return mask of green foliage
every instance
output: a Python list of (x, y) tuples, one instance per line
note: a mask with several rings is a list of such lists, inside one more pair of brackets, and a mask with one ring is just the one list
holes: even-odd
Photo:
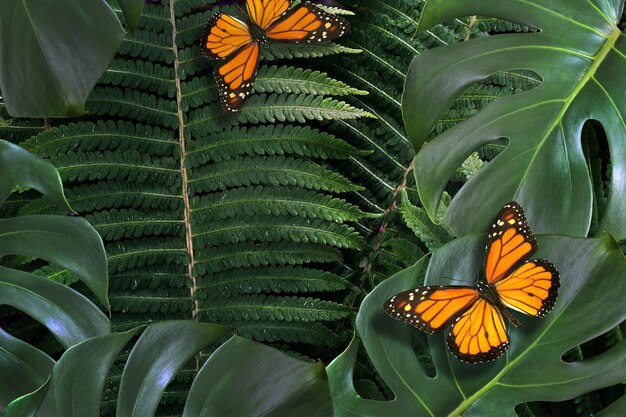
[[(540, 237), (538, 257), (550, 259), (558, 266), (561, 277), (558, 300), (553, 310), (544, 319), (524, 318), (520, 329), (510, 328), (511, 347), (501, 358), (488, 364), (465, 364), (456, 359), (447, 349), (444, 335), (428, 336), (428, 346), (436, 371), (436, 379), (428, 375), (419, 364), (410, 341), (412, 328), (385, 315), (381, 305), (392, 295), (414, 286), (424, 267), (423, 260), (387, 280), (370, 293), (362, 305), (356, 320), (356, 327), (372, 362), (381, 376), (395, 394), (393, 401), (374, 402), (360, 398), (353, 389), (352, 376), (358, 343), (357, 339), (328, 368), (336, 415), (403, 416), (477, 416), (492, 415), (515, 416), (514, 407), (524, 401), (561, 401), (573, 398), (589, 391), (621, 383), (626, 377), (626, 369), (615, 365), (623, 362), (626, 355), (626, 343), (622, 340), (601, 354), (586, 360), (562, 360), (566, 352), (592, 337), (597, 337), (626, 319), (626, 307), (621, 301), (625, 284), (624, 273), (626, 265), (623, 254), (613, 239), (606, 235), (599, 239), (580, 239), (550, 236)], [(482, 267), (482, 253), (477, 249), (483, 246), (484, 236), (469, 236), (451, 242), (436, 252), (429, 264), (425, 279), (425, 285), (449, 284), (442, 279), (451, 276), (457, 284), (465, 283), (464, 278), (478, 275)], [(599, 302), (604, 308), (596, 308)]]
[[(105, 240), (109, 258), (112, 328), (121, 332), (149, 322), (195, 318), (200, 321), (215, 321), (234, 327), (237, 334), (279, 346), (297, 356), (331, 359), (352, 332), (350, 321), (362, 297), (387, 278), (405, 268), (453, 237), (445, 223), (431, 224), (417, 195), (412, 162), (413, 152), (401, 115), (402, 84), (413, 55), (427, 49), (503, 31), (526, 32), (534, 28), (488, 18), (454, 20), (415, 36), (422, 0), (345, 0), (352, 32), (333, 43), (322, 45), (274, 44), (263, 52), (254, 94), (235, 116), (221, 111), (211, 65), (201, 54), (198, 41), (208, 17), (219, 11), (238, 14), (233, 7), (214, 7), (205, 0), (178, 0), (157, 5), (146, 3), (134, 34), (128, 36), (88, 101), (89, 116), (73, 121), (11, 119), (0, 107), (0, 133), (49, 158), (59, 167), (72, 208), (89, 219)], [(533, 89), (543, 81), (535, 72), (502, 70), (465, 89), (434, 125), (436, 135), (477, 113), (494, 100)], [(197, 368), (188, 363), (163, 392), (158, 415), (179, 415)], [(453, 175), (455, 182), (447, 191), (453, 196), (457, 185), (478, 173), (507, 146), (501, 142), (484, 145), (462, 163)], [(393, 394), (382, 380), (375, 378), (370, 362), (361, 357), (357, 364), (360, 390), (381, 401)], [(7, 202), (4, 213), (47, 214), (55, 209), (26, 193)], [(125, 354), (112, 368), (104, 392), (102, 415), (114, 413)], [(59, 282), (76, 282), (76, 277), (64, 268), (20, 261)], [(424, 369), (434, 365), (422, 347), (419, 356)], [(437, 218), (442, 221), (446, 208), (443, 204)]]
[[(35, 6), (18, 0), (7, 0), (0, 11), (0, 71), (0, 88), (9, 113), (13, 116), (32, 117), (73, 117), (84, 113), (85, 101), (122, 41), (124, 31), (118, 19), (105, 0), (88, 0), (78, 3), (68, 0), (63, 0)], [(24, 68), (37, 68), (28, 72), (25, 77)], [(82, 57), (78, 62), (74, 57)]]
[[(624, 5), (622, 0), (607, 1), (595, 0), (573, 7), (566, 1), (555, 1), (545, 8), (537, 2), (515, 1), (504, 3), (496, 1), (432, 1), (425, 4), (419, 31), (450, 18), (480, 13), (533, 26), (541, 31), (483, 38), (459, 45), (428, 51), (415, 58), (408, 72), (402, 109), (412, 144), (419, 152), (415, 160), (417, 184), (422, 201), (430, 216), (434, 217), (440, 196), (453, 174), (470, 153), (491, 142), (507, 137), (507, 147), (479, 174), (470, 179), (454, 198), (446, 219), (459, 235), (485, 230), (491, 220), (492, 211), (484, 207), (498, 207), (506, 201), (515, 200), (535, 215), (535, 229), (541, 232), (588, 236), (592, 219), (593, 184), (580, 142), (583, 124), (589, 119), (597, 120), (604, 129), (611, 152), (611, 168), (610, 197), (602, 214), (596, 216), (599, 221), (596, 234), (608, 231), (621, 241), (626, 235), (623, 206), (624, 184), (616, 179), (624, 164), (624, 95), (617, 92), (625, 89), (621, 74), (625, 67), (626, 42), (618, 25)], [(491, 76), (495, 71), (512, 70), (534, 71), (542, 80), (541, 88), (499, 100), (470, 119), (445, 132), (424, 146), (441, 115), (468, 86)]]
[[(32, 273), (12, 268), (10, 255), (37, 258), (52, 262), (72, 272), (88, 286), (104, 306), (108, 309), (106, 259), (101, 238), (84, 219), (48, 215), (14, 217), (0, 220), (0, 305), (17, 309), (33, 318), (45, 326), (61, 345), (68, 347), (91, 337), (110, 332), (109, 321), (99, 308), (82, 295), (63, 285)], [(38, 349), (0, 330), (0, 371), (4, 376), (0, 384), (0, 408), (9, 416), (35, 415), (36, 410), (45, 400), (48, 390), (50, 372), (54, 361)], [(0, 204), (14, 190), (19, 187), (36, 189), (61, 210), (68, 209), (59, 175), (50, 162), (37, 157), (17, 146), (0, 140)]]

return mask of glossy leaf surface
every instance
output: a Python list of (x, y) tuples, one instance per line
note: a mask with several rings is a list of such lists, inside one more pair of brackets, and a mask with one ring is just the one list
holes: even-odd
[(0, 88), (8, 111), (12, 116), (31, 117), (63, 117), (76, 116), (85, 112), (84, 102), (120, 45), (124, 31), (115, 13), (104, 0), (61, 0), (51, 1), (29, 0), (4, 0), (0, 9)]
[(160, 399), (166, 386), (180, 369), (198, 352), (203, 348), (215, 342), (233, 329), (229, 327), (212, 324), (199, 323), (192, 321), (169, 321), (151, 325), (142, 335), (135, 345), (129, 357), (122, 376), (117, 407), (117, 417), (153, 417)]
[(67, 350), (56, 364), (53, 371), (53, 382), (55, 389), (55, 396), (58, 414), (67, 417), (99, 417), (101, 399), (106, 379), (114, 360), (119, 352), (140, 329), (136, 328), (126, 332), (109, 334), (92, 338), (74, 346)]
[(71, 210), (65, 198), (60, 177), (57, 170), (50, 162), (31, 153), (18, 146), (4, 140), (0, 140), (0, 191), (0, 204), (4, 203), (9, 194), (17, 187), (29, 187), (38, 191), (42, 194), (50, 201), (56, 204), (59, 209)]
[(107, 317), (90, 301), (86, 297), (66, 286), (44, 277), (21, 271), (0, 267), (0, 305), (4, 304), (12, 306), (26, 313), (46, 326), (65, 348), (69, 347), (91, 337), (105, 334), (110, 332), (110, 323)]
[[(619, 248), (609, 236), (597, 239), (582, 239), (548, 236), (539, 238), (539, 251), (537, 256), (551, 260), (560, 271), (561, 285), (555, 308), (543, 319), (515, 316), (522, 321), (522, 327), (509, 329), (511, 347), (502, 357), (490, 363), (469, 365), (459, 361), (446, 349), (444, 333), (434, 336), (419, 335), (428, 345), (437, 376), (430, 378), (419, 363), (411, 343), (411, 332), (418, 332), (407, 324), (390, 318), (383, 310), (383, 303), (392, 295), (415, 286), (422, 267), (420, 263), (393, 276), (378, 286), (364, 301), (357, 317), (357, 330), (374, 366), (397, 397), (392, 401), (376, 401), (359, 398), (352, 384), (352, 374), (358, 345), (356, 341), (327, 368), (337, 416), (375, 416), (420, 417), (460, 416), (473, 417), (492, 415), (515, 417), (514, 407), (519, 403), (533, 401), (560, 401), (572, 398), (586, 392), (619, 383), (626, 378), (626, 368), (617, 365), (626, 362), (626, 343), (622, 341), (595, 357), (566, 364), (562, 359), (564, 353), (586, 341), (610, 330), (626, 318), (626, 306), (622, 301), (626, 286), (626, 262)], [(462, 285), (472, 281), (481, 273), (484, 236), (469, 236), (446, 245), (436, 252), (429, 265), (425, 280), (426, 285), (451, 284), (443, 277), (454, 277), (452, 284)]]
[(0, 329), (0, 373), (3, 377), (0, 380), (0, 410), (5, 409), (10, 403), (18, 398), (35, 391), (46, 383), (55, 363), (50, 357), (36, 348), (8, 334), (4, 330)]
[[(611, 181), (606, 209), (600, 220), (599, 231), (607, 230), (619, 240), (626, 237), (626, 213), (622, 206), (626, 191), (626, 184), (623, 180), (626, 163), (626, 93), (626, 38), (617, 26), (623, 7), (623, 0), (596, 0), (573, 2), (569, 0), (540, 1), (536, 0), (429, 0), (425, 6), (418, 26), (422, 31), (440, 22), (463, 16), (484, 15), (536, 27), (539, 32), (507, 34), (477, 39), (455, 45), (429, 50), (414, 58), (407, 75), (403, 100), (403, 115), (408, 133), (415, 149), (419, 151), (415, 159), (415, 175), (421, 199), (431, 218), (435, 218), (435, 213), (444, 188), (455, 171), (472, 152), (501, 138), (506, 138), (505, 149), (465, 184), (454, 198), (446, 216), (447, 221), (460, 236), (485, 230), (498, 208), (512, 199), (523, 205), (536, 232), (586, 236), (591, 224), (593, 203), (592, 184), (581, 141), (581, 130), (587, 120), (596, 120), (604, 127), (611, 155)], [(443, 113), (467, 87), (496, 73), (516, 70), (534, 71), (543, 81), (539, 86), (529, 91), (499, 99), (424, 145), (430, 132)]]
[(215, 351), (198, 374), (191, 389), (183, 417), (213, 417), (226, 416), (253, 417), (261, 415), (269, 417), (289, 417), (294, 416), (327, 417), (333, 414), (326, 374), (321, 363), (312, 364), (295, 359), (277, 350), (256, 342), (235, 336)]
[(85, 219), (72, 217), (41, 215), (34, 215), (0, 220), (0, 256), (7, 255), (20, 255), (36, 257), (61, 265), (78, 276), (94, 293), (105, 307), (109, 307), (107, 295), (108, 286), (107, 271), (107, 260), (101, 238), (89, 223)]
[(40, 388), (15, 400), (10, 404), (8, 406), (2, 416), (3, 417), (36, 417), (39, 409), (45, 398), (49, 388), (50, 383), (49, 378)]

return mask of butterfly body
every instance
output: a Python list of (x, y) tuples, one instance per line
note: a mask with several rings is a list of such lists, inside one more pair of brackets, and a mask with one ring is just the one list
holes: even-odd
[(211, 17), (206, 26), (202, 36), (201, 47), (206, 56), (217, 62), (214, 73), (222, 106), (227, 112), (237, 112), (252, 91), (260, 59), (259, 46), (269, 46), (270, 41), (297, 43), (319, 43), (323, 41), (335, 39), (347, 32), (349, 25), (345, 19), (326, 12), (310, 3), (302, 3), (292, 8), (293, 0), (246, 0), (247, 18), (241, 20), (227, 14), (219, 13)]
[(550, 261), (543, 259), (529, 259), (537, 248), (537, 243), (527, 223), (522, 209), (516, 202), (510, 202), (505, 205), (496, 218), (488, 235), (484, 263), (484, 277), (479, 278), (475, 286), (426, 286), (403, 292), (391, 297), (384, 305), (385, 311), (392, 317), (407, 322), (417, 328), (430, 334), (435, 334), (450, 326), (447, 343), (452, 353), (463, 361), (471, 363), (490, 361), (502, 355), (509, 348), (509, 339), (503, 316), (515, 327), (522, 325), (512, 314), (510, 309), (535, 317), (544, 317), (554, 306), (558, 294), (559, 282), (559, 273)]

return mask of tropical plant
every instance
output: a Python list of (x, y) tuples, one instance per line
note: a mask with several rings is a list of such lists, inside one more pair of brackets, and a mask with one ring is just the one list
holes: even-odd
[[(445, 345), (443, 334), (436, 337), (420, 336), (420, 345), (428, 347), (429, 356), (426, 365), (418, 357), (411, 344), (412, 328), (387, 316), (380, 308), (390, 296), (419, 284), (424, 275), (425, 259), (388, 279), (367, 296), (362, 305), (356, 320), (357, 331), (374, 366), (395, 395), (393, 401), (377, 401), (360, 397), (353, 386), (352, 378), (359, 339), (355, 339), (346, 351), (331, 363), (328, 368), (336, 416), (483, 416), (487, 415), (516, 416), (514, 408), (524, 402), (537, 401), (561, 401), (574, 398), (589, 391), (622, 383), (626, 378), (626, 368), (615, 365), (626, 360), (626, 343), (622, 340), (593, 357), (563, 360), (565, 354), (590, 339), (609, 332), (626, 319), (626, 306), (622, 301), (626, 283), (626, 265), (622, 251), (609, 235), (596, 239), (583, 239), (547, 236), (540, 239), (538, 257), (550, 259), (558, 266), (561, 278), (558, 302), (545, 319), (522, 318), (522, 328), (510, 331), (511, 347), (501, 358), (484, 366), (464, 364), (451, 356)], [(424, 280), (426, 285), (450, 284), (442, 277), (453, 277), (452, 283), (467, 285), (467, 279), (481, 274), (482, 257), (473, 255), (483, 246), (483, 236), (474, 235), (452, 241), (436, 252), (428, 264)], [(607, 411), (604, 415), (619, 415)]]
[[(0, 89), (9, 112), (12, 116), (33, 117), (65, 117), (83, 114), (87, 97), (117, 51), (124, 35), (124, 31), (116, 15), (105, 0), (89, 0), (78, 3), (66, 0), (59, 0), (54, 2), (30, 4), (24, 1), (7, 0), (0, 11)], [(120, 0), (127, 23), (133, 31), (143, 7), (143, 0)], [(25, 77), (24, 68), (31, 69)]]
[[(71, 288), (32, 273), (0, 267), (0, 304), (17, 308), (43, 324), (66, 350), (57, 362), (45, 353), (0, 329), (0, 411), (3, 417), (48, 416), (99, 417), (105, 383), (118, 354), (144, 326), (135, 327), (125, 332), (110, 333), (110, 321), (92, 302)], [(184, 416), (222, 415), (235, 409), (239, 415), (257, 415), (259, 410), (281, 416), (297, 407), (303, 407), (314, 416), (327, 416), (332, 410), (324, 368), (321, 363), (313, 364), (298, 360), (256, 342), (234, 337), (214, 352), (201, 368), (190, 390)], [(180, 369), (202, 349), (217, 342), (233, 330), (229, 327), (186, 320), (154, 324), (145, 329), (124, 361), (119, 396), (116, 406), (118, 416), (152, 416), (166, 387)], [(101, 238), (83, 218), (43, 215), (0, 220), (0, 254), (37, 256), (65, 267), (85, 282), (107, 307), (107, 265)], [(51, 163), (33, 155), (8, 142), (0, 141), (0, 203), (17, 187), (33, 187), (63, 209), (68, 208), (59, 175)], [(268, 399), (262, 404), (253, 399), (260, 390), (266, 391)], [(224, 367), (230, 370), (231, 379), (221, 377)], [(243, 392), (248, 392), (244, 400), (232, 401)], [(276, 382), (268, 385), (268, 378)]]
[[(107, 310), (109, 306), (107, 294), (107, 262), (101, 238), (83, 218), (60, 216), (34, 215), (0, 219), (0, 255), (5, 259), (11, 255), (39, 258), (54, 263), (71, 271), (89, 287)], [(88, 338), (103, 335), (110, 331), (109, 321), (99, 308), (82, 295), (59, 283), (50, 280), (45, 277), (6, 266), (6, 261), (4, 266), (0, 267), (0, 306), (7, 305), (26, 313), (44, 325), (62, 346), (67, 348)], [(18, 187), (34, 188), (62, 210), (70, 209), (64, 196), (60, 177), (51, 163), (29, 153), (17, 146), (0, 140), (0, 205), (4, 202), (11, 192)], [(20, 396), (33, 392), (44, 384), (49, 376), (54, 361), (34, 347), (13, 337), (0, 329), (0, 370), (3, 376), (0, 382), (0, 409), (4, 409), (10, 401)]]
[[(430, 5), (420, 0), (350, 0), (343, 2), (355, 15), (347, 15), (353, 31), (333, 45), (274, 45), (265, 50), (253, 96), (235, 117), (220, 110), (210, 64), (201, 56), (198, 41), (206, 20), (219, 11), (238, 14), (232, 6), (211, 7), (211, 2), (195, 0), (147, 1), (135, 32), (127, 35), (120, 49), (87, 101), (88, 116), (68, 121), (13, 118), (0, 111), (0, 134), (53, 162), (59, 168), (71, 206), (91, 222), (104, 239), (108, 254), (113, 331), (121, 333), (150, 322), (189, 319), (232, 326), (239, 333), (298, 355), (332, 360), (352, 336), (352, 317), (363, 297), (379, 284), (466, 231), (453, 222), (451, 229), (444, 220), (451, 196), (455, 198), (460, 185), (482, 174), (504, 147), (500, 141), (471, 149), (450, 172), (443, 199), (421, 204), (417, 191), (429, 174), (412, 175), (414, 151), (401, 115), (402, 87), (413, 56), (428, 56), (426, 49), (458, 43), (484, 42), (502, 37), (535, 35), (538, 27), (486, 17), (459, 18), (416, 34), (418, 18)], [(429, 140), (457, 124), (498, 104), (501, 97), (512, 100), (537, 91), (547, 82), (532, 71), (503, 69), (465, 88), (425, 130)], [(192, 381), (212, 348), (185, 365), (163, 392), (159, 413), (181, 416)], [(364, 398), (392, 400), (393, 386), (380, 378), (367, 355), (361, 352), (354, 367), (355, 389)], [(584, 143), (597, 203), (601, 207), (606, 177), (606, 150), (600, 136)], [(588, 391), (566, 404), (576, 416), (600, 410), (624, 392), (618, 385), (612, 393)], [(49, 204), (24, 193), (3, 205), (3, 216), (49, 213), (55, 209)], [(109, 416), (117, 403), (124, 367), (115, 363), (107, 378), (102, 413)], [(620, 328), (567, 353), (572, 361), (583, 359), (621, 340)], [(75, 276), (61, 266), (43, 267), (26, 259), (19, 262), (25, 269), (39, 269), (54, 279), (82, 289)], [(551, 403), (524, 403), (517, 411), (538, 417)], [(429, 353), (417, 340), (416, 347), (421, 366), (434, 372)], [(435, 162), (459, 151), (456, 144), (433, 157)], [(585, 139), (597, 132), (584, 128)], [(111, 1), (118, 15), (123, 10)]]
[[(417, 184), (423, 204), (432, 217), (437, 208), (440, 196), (451, 176), (471, 152), (487, 144), (505, 138), (507, 144), (493, 161), (465, 185), (453, 199), (446, 220), (460, 234), (485, 230), (493, 213), (481, 207), (496, 207), (514, 198), (537, 216), (536, 231), (587, 236), (594, 215), (599, 218), (596, 234), (609, 231), (618, 239), (626, 238), (626, 220), (622, 205), (624, 189), (621, 179), (624, 150), (624, 76), (626, 43), (622, 31), (618, 27), (624, 7), (623, 0), (583, 2), (574, 6), (569, 1), (556, 1), (546, 5), (536, 2), (463, 1), (431, 0), (425, 4), (418, 30), (422, 31), (437, 23), (454, 17), (483, 14), (536, 27), (537, 32), (501, 35), (429, 51), (415, 58), (408, 71), (403, 106), (407, 129), (413, 145), (419, 152), (415, 160)], [(532, 71), (542, 79), (541, 86), (528, 92), (496, 101), (470, 119), (455, 126), (422, 147), (441, 115), (466, 88), (479, 80), (490, 77), (495, 71), (522, 70)], [(594, 195), (592, 175), (586, 161), (582, 124), (590, 120), (598, 121), (605, 134), (610, 154), (609, 182), (602, 196)]]

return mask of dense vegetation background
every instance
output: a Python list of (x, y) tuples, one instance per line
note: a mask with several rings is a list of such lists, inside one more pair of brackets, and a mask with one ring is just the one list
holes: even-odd
[[(604, 415), (619, 415), (624, 408), (624, 291), (624, 258), (615, 242), (626, 238), (621, 182), (624, 150), (623, 104), (623, 35), (608, 23), (620, 21), (624, 2), (556, 2), (548, 8), (540, 2), (469, 2), (464, 7), (417, 0), (345, 0), (334, 12), (346, 14), (353, 30), (335, 43), (323, 45), (271, 45), (264, 53), (253, 94), (240, 112), (230, 116), (220, 109), (211, 64), (200, 54), (199, 41), (205, 22), (216, 12), (238, 13), (231, 3), (191, 0), (155, 2), (109, 2), (128, 32), (125, 36), (113, 16), (96, 29), (107, 42), (89, 38), (93, 26), (58, 28), (34, 17), (21, 38), (1, 31), (4, 104), (0, 110), (0, 139), (8, 140), (1, 169), (13, 172), (2, 208), (1, 233), (24, 216), (65, 215), (70, 207), (96, 230), (105, 246), (92, 248), (76, 240), (83, 232), (56, 225), (67, 234), (57, 241), (33, 237), (37, 250), (15, 249), (19, 238), (0, 242), (3, 269), (44, 276), (22, 293), (44, 292), (51, 303), (44, 308), (16, 303), (15, 281), (0, 281), (3, 371), (22, 369), (25, 383), (0, 397), (0, 407), (44, 384), (52, 371), (57, 405), (73, 390), (62, 377), (78, 379), (80, 360), (99, 368), (81, 377), (100, 381), (86, 397), (100, 399), (101, 407), (85, 405), (94, 415), (200, 415), (201, 404), (210, 404), (208, 415), (286, 415), (329, 415), (331, 393), (337, 415), (461, 415), (513, 407), (519, 416), (593, 416), (620, 398)], [(540, 331), (556, 322), (548, 335), (564, 334), (565, 345), (531, 348), (519, 366), (527, 374), (512, 374), (516, 384), (542, 387), (506, 392), (498, 366), (441, 368), (445, 349), (404, 326), (388, 345), (392, 323), (381, 321), (383, 299), (426, 279), (434, 282), (471, 275), (481, 260), (482, 241), (471, 233), (482, 233), (500, 207), (492, 201), (520, 198), (535, 232), (579, 237), (539, 240), (565, 279), (561, 310), (543, 324), (523, 323), (527, 333), (514, 333), (520, 344), (541, 339)], [(63, 104), (51, 99), (50, 78), (40, 84), (23, 75), (5, 42), (62, 32), (83, 34), (76, 51), (85, 53), (96, 45), (114, 58), (93, 65), (95, 88), (80, 87), (87, 97), (83, 116), (79, 99)], [(524, 44), (527, 38), (531, 47), (574, 51), (591, 63), (554, 53), (488, 57), (487, 48)], [(15, 117), (28, 103), (10, 109), (8, 89), (19, 89), (34, 102), (62, 109), (55, 114), (39, 109), (29, 116), (76, 116), (71, 118)], [(59, 177), (43, 161), (33, 162), (50, 182), (34, 181), (19, 161), (29, 157), (8, 142), (51, 161)], [(44, 405), (42, 415), (90, 415), (85, 411), (56, 411), (45, 391), (25, 402)], [(89, 298), (73, 311), (63, 285), (42, 289), (50, 280), (69, 286)], [(543, 138), (530, 162), (526, 159), (525, 135)], [(108, 266), (108, 288), (97, 272), (105, 249)], [(544, 103), (569, 103), (565, 109), (538, 106), (537, 114), (520, 111)], [(60, 217), (37, 217), (43, 234)], [(379, 360), (389, 346), (401, 364)], [(585, 86), (608, 86), (607, 100)], [(31, 359), (9, 362), (12, 347)], [(501, 130), (479, 130), (492, 120), (501, 120)], [(286, 399), (279, 405), (250, 400), (257, 397)], [(330, 362), (330, 395), (323, 366)], [(46, 317), (62, 318), (60, 331)], [(66, 349), (84, 340), (83, 351)], [(138, 340), (140, 326), (163, 322), (149, 327)], [(289, 375), (289, 385), (271, 384)], [(357, 349), (356, 328), (365, 349)], [(498, 116), (514, 108), (510, 120)], [(141, 13), (133, 32), (133, 13)], [(444, 397), (450, 404), (429, 404)]]

